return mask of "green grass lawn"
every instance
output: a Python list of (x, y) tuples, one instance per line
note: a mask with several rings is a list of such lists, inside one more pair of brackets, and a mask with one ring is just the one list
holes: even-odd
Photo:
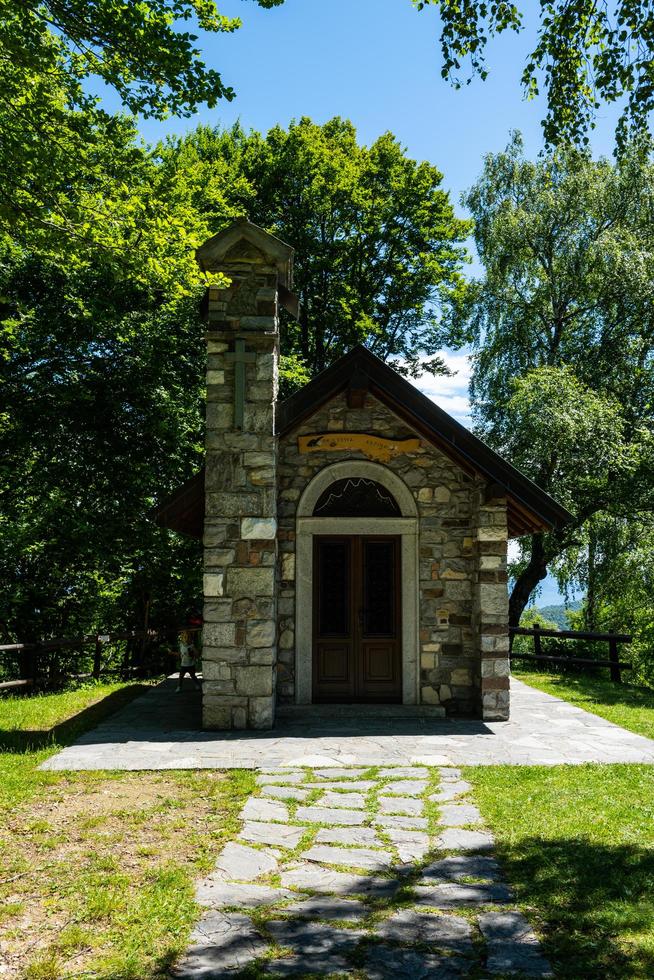
[(584, 765), (543, 767), (477, 767), (466, 770), (466, 777), (473, 783), (478, 807), (498, 838), (498, 853), (522, 908), (543, 939), (558, 978), (653, 978), (654, 974), (654, 767), (645, 765)]
[[(642, 765), (584, 765), (541, 767), (479, 767), (467, 770), (479, 807), (498, 839), (498, 851), (520, 904), (541, 935), (559, 978), (650, 978), (654, 976), (654, 766)], [(595, 678), (521, 670), (513, 673), (522, 681), (640, 734), (654, 738), (654, 692)]]
[(654, 738), (654, 690), (622, 684), (615, 684), (609, 680), (579, 675), (542, 673), (521, 668), (513, 671), (514, 676), (533, 687), (561, 698), (583, 709), (596, 714), (614, 723), (639, 734)]
[(29, 980), (65, 980), (87, 975), (104, 980), (151, 980), (164, 977), (172, 961), (184, 948), (197, 912), (193, 899), (193, 880), (210, 871), (222, 842), (237, 832), (239, 810), (252, 785), (252, 774), (241, 772), (48, 773), (37, 770), (41, 761), (142, 691), (140, 685), (102, 684), (43, 696), (0, 698), (0, 942), (10, 978)]

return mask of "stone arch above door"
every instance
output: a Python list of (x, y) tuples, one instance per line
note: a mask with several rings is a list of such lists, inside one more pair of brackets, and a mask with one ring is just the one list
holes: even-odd
[(346, 460), (327, 465), (315, 475), (305, 489), (298, 502), (297, 518), (305, 518), (313, 516), (315, 506), (323, 493), (331, 484), (343, 479), (360, 477), (372, 480), (380, 484), (390, 492), (396, 501), (403, 517), (417, 518), (417, 508), (413, 495), (402, 479), (394, 472), (382, 464), (364, 460)]
[[(364, 460), (344, 460), (327, 465), (314, 476), (299, 499), (296, 514), (296, 646), (295, 691), (297, 704), (309, 704), (312, 700), (313, 586), (313, 537), (320, 534), (397, 535), (401, 537), (402, 668), (402, 699), (405, 704), (418, 704), (419, 656), (418, 619), (419, 598), (418, 555), (418, 511), (412, 492), (397, 474), (382, 464)], [(316, 504), (331, 485), (346, 478), (364, 478), (378, 483), (392, 495), (400, 510), (400, 517), (313, 517)]]

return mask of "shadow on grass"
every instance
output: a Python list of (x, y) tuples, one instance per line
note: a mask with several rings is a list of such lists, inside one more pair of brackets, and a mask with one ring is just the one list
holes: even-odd
[(562, 691), (574, 691), (576, 697), (581, 701), (611, 705), (623, 705), (629, 707), (640, 707), (654, 709), (654, 690), (625, 684), (617, 684), (602, 678), (575, 675), (568, 673), (554, 674), (550, 672), (530, 671), (518, 668), (515, 672), (517, 678), (528, 684), (530, 680), (536, 681), (540, 678), (553, 688), (561, 687)]
[(0, 730), (0, 751), (18, 753), (37, 750), (52, 745), (66, 746), (82, 734), (136, 698), (150, 689), (149, 685), (136, 683), (113, 692), (64, 721), (46, 730)]
[(654, 977), (654, 849), (635, 845), (606, 846), (580, 838), (562, 838), (555, 841), (532, 836), (514, 844), (498, 845), (496, 853), (502, 863), (519, 902), (523, 903), (533, 921), (542, 931), (546, 954), (553, 964), (557, 978), (637, 978)]

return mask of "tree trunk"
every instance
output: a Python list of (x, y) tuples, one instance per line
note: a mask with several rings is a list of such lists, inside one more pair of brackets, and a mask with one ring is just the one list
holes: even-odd
[(596, 538), (592, 519), (589, 523), (588, 564), (587, 589), (585, 611), (585, 628), (589, 631), (595, 631), (596, 627)]
[(516, 580), (509, 599), (509, 626), (514, 627), (519, 626), (521, 616), (534, 589), (547, 575), (547, 559), (545, 554), (542, 534), (532, 534), (531, 555), (528, 563)]

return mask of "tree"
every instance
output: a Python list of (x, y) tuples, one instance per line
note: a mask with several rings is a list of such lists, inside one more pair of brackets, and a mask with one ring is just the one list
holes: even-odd
[[(63, 635), (142, 623), (144, 595), (153, 595), (152, 622), (174, 623), (199, 594), (199, 544), (158, 529), (147, 516), (150, 507), (194, 473), (202, 464), (205, 348), (193, 247), (245, 210), (262, 223), (269, 208), (274, 230), (293, 240), (282, 224), (284, 201), (277, 200), (269, 167), (281, 178), (287, 166), (292, 171), (282, 192), (298, 194), (296, 221), (309, 255), (298, 248), (298, 283), (310, 300), (307, 284), (315, 282), (333, 299), (325, 361), (356, 338), (379, 340), (387, 353), (404, 349), (418, 360), (421, 330), (431, 343), (441, 328), (431, 324), (431, 292), (458, 290), (460, 242), (467, 226), (455, 220), (438, 172), (407, 160), (391, 136), (382, 141), (383, 159), (358, 146), (348, 123), (336, 123), (334, 136), (306, 121), (297, 147), (286, 148), (288, 134), (277, 130), (274, 141), (253, 132), (200, 130), (153, 153), (137, 152), (129, 185), (107, 195), (89, 185), (84, 198), (108, 218), (102, 246), (81, 239), (58, 242), (58, 228), (42, 226), (22, 248), (10, 241), (0, 248), (0, 327), (3, 344), (0, 362), (0, 579), (0, 629), (6, 638)], [(379, 290), (401, 289), (423, 303), (424, 323), (412, 309), (415, 340), (392, 339), (388, 330), (401, 330), (347, 265), (358, 248), (369, 247), (372, 261), (380, 262), (385, 246), (396, 248), (377, 280)], [(284, 394), (310, 378), (307, 366), (290, 321), (285, 327)], [(329, 239), (322, 243), (310, 212), (321, 181), (334, 181), (334, 189), (319, 217), (325, 224), (331, 205), (335, 211)], [(343, 339), (335, 333), (343, 300), (368, 313), (364, 329), (349, 325)], [(301, 166), (311, 161), (311, 138), (318, 142), (311, 180), (301, 181)], [(341, 183), (336, 170), (346, 164), (346, 152), (358, 162)], [(313, 305), (309, 337), (321, 330), (320, 307)], [(404, 186), (414, 178), (419, 188), (413, 197)], [(396, 203), (391, 200), (390, 180), (398, 186)], [(125, 153), (133, 145), (126, 130)]]
[(525, 161), (518, 136), (504, 153), (487, 156), (482, 176), (464, 199), (475, 219), (475, 240), (485, 275), (471, 287), (455, 318), (459, 330), (464, 323), (477, 350), (471, 386), (478, 432), (575, 513), (575, 523), (553, 534), (539, 534), (522, 541), (510, 604), (510, 623), (515, 626), (532, 592), (551, 566), (566, 578), (565, 555), (571, 547), (587, 547), (588, 520), (601, 511), (623, 517), (650, 508), (654, 499), (651, 442), (654, 401), (654, 278), (652, 165), (638, 153), (629, 153), (616, 167), (571, 149), (559, 150), (535, 163)]
[[(566, 142), (586, 143), (600, 103), (624, 103), (617, 130), (618, 144), (624, 149), (632, 136), (647, 132), (648, 117), (654, 107), (654, 32), (652, 28), (654, 8), (650, 0), (541, 0), (538, 38), (522, 73), (522, 85), (528, 97), (538, 96), (542, 83), (546, 92), (548, 112), (543, 124), (545, 138), (551, 146)], [(485, 49), (489, 38), (508, 30), (519, 32), (523, 26), (523, 3), (506, 0), (489, 4), (482, 0), (466, 0), (458, 4), (447, 0), (412, 0), (418, 10), (437, 5), (441, 23), (440, 41), (443, 60), (441, 74), (459, 88), (463, 82), (459, 74), (464, 62), (469, 61), (471, 75), (487, 76)]]
[[(114, 89), (128, 112), (162, 119), (171, 114), (190, 116), (201, 102), (213, 106), (219, 98), (233, 99), (234, 93), (215, 70), (206, 67), (195, 44), (197, 35), (181, 28), (194, 18), (204, 32), (231, 32), (240, 26), (240, 20), (219, 15), (213, 0), (49, 0), (0, 0), (0, 90), (3, 96), (0, 108), (0, 231), (20, 238), (33, 224), (71, 236), (107, 245), (99, 229), (111, 208), (112, 194), (131, 185), (132, 170), (138, 171), (143, 153), (135, 143), (133, 121), (104, 113), (88, 84), (92, 78)], [(282, 0), (256, 0), (261, 6), (272, 7)], [(101, 196), (104, 207), (94, 210)], [(86, 200), (90, 189), (95, 200)]]
[(202, 387), (205, 347), (196, 294), (161, 306), (141, 283), (129, 281), (100, 252), (82, 268), (71, 269), (47, 257), (18, 254), (1, 267), (2, 300), (13, 312), (13, 329), (0, 366), (4, 410), (0, 452), (0, 630), (4, 637), (33, 638), (133, 626), (142, 623), (144, 594), (153, 594), (152, 622), (177, 625), (189, 602), (200, 593), (201, 562), (198, 542), (182, 538), (173, 541), (148, 518), (148, 508), (201, 465), (203, 446)]
[[(181, 182), (190, 189), (192, 206), (216, 232), (239, 207), (253, 220), (295, 247), (295, 287), (300, 299), (300, 323), (285, 317), (282, 330), (282, 354), (298, 358), (312, 376), (359, 341), (403, 372), (417, 375), (423, 370), (443, 371), (442, 363), (435, 353), (443, 346), (442, 306), (462, 290), (461, 266), (468, 223), (456, 218), (437, 167), (409, 159), (395, 137), (387, 132), (368, 147), (359, 145), (352, 123), (336, 118), (321, 126), (305, 118), (285, 129), (276, 126), (265, 136), (235, 127), (227, 132), (201, 127), (183, 139), (171, 141), (161, 151), (162, 166), (171, 182)], [(227, 167), (239, 175), (226, 203), (220, 176)]]
[(584, 608), (584, 626), (592, 625), (594, 630), (625, 632), (633, 635), (634, 640), (625, 652), (634, 669), (629, 679), (654, 687), (654, 658), (652, 654), (654, 638), (654, 519), (651, 512), (639, 512), (627, 518), (603, 513), (593, 518), (591, 532), (592, 548), (573, 551), (569, 558), (570, 570), (586, 593)]

